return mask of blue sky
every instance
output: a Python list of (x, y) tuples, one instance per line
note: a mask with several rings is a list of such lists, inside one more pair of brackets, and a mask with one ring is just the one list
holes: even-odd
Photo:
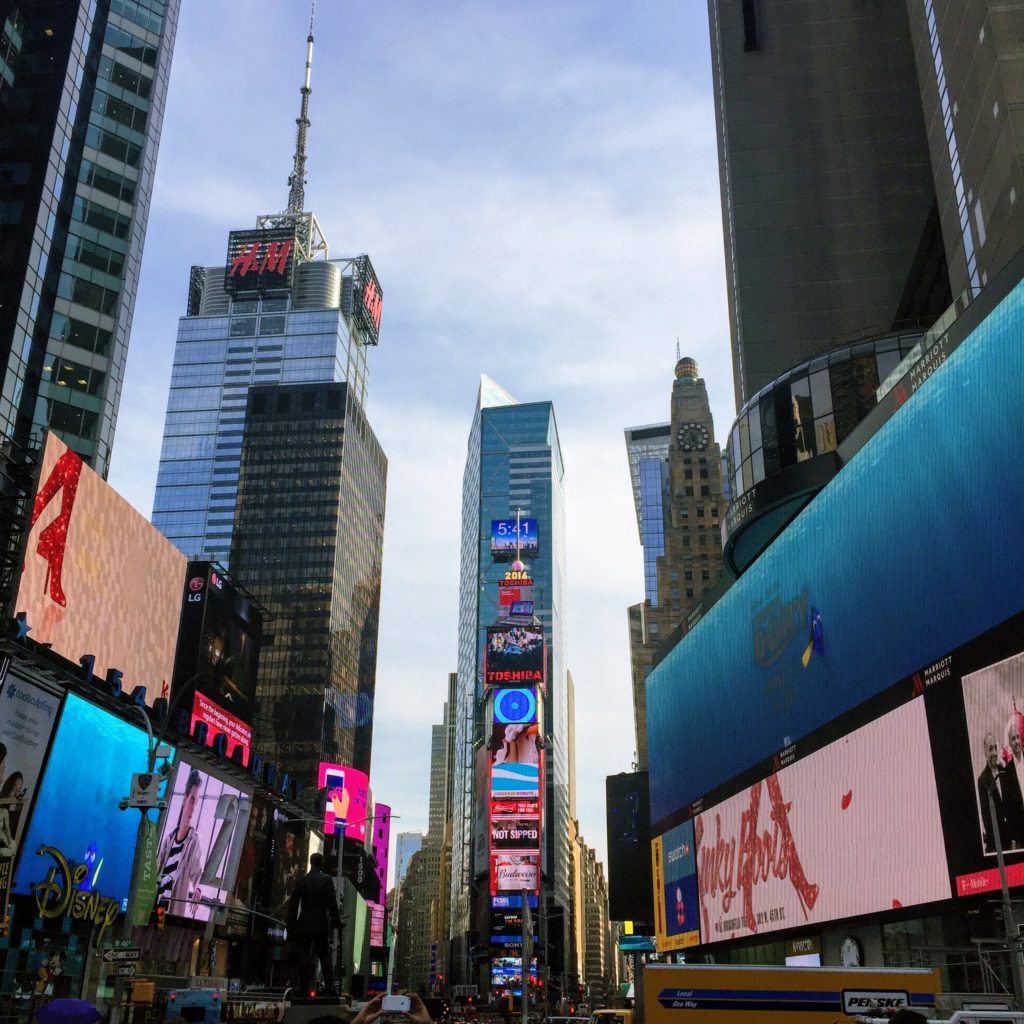
[[(605, 858), (604, 777), (629, 768), (634, 754), (626, 608), (644, 596), (642, 566), (622, 432), (623, 427), (667, 420), (677, 337), (684, 354), (697, 358), (711, 394), (717, 439), (723, 443), (734, 415), (706, 7), (695, 0), (504, 0), (382, 0), (373, 4), (320, 0), (317, 12), (306, 207), (315, 211), (335, 257), (369, 252), (384, 294), (380, 346), (369, 353), (368, 416), (390, 460), (372, 781), (375, 797), (394, 806), (396, 831), (426, 829), (430, 725), (439, 720), (449, 672), (455, 669), (460, 492), (466, 445), (480, 373), (488, 373), (521, 401), (553, 400), (567, 469), (570, 607), (567, 656), (576, 685), (578, 814), (584, 838)], [(179, 28), (110, 481), (135, 507), (150, 514), (178, 316), (184, 314), (190, 265), (221, 262), (229, 229), (254, 227), (257, 214), (279, 212), (286, 204), (309, 12), (306, 0), (185, 2)]]

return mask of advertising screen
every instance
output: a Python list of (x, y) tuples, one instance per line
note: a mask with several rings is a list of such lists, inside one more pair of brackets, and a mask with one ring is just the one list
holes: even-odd
[(924, 690), (946, 843), (946, 852), (955, 894), (961, 897), (1000, 889), (996, 849), (997, 832), (1005, 854), (1007, 882), (1012, 886), (1024, 884), (1024, 803), (1020, 779), (1024, 778), (1024, 751), (1021, 747), (1021, 710), (1024, 704), (1024, 614), (1018, 615), (919, 670), (907, 681), (907, 686)]
[(529, 850), (539, 850), (539, 820), (536, 816), (525, 818), (499, 818), (492, 815), (491, 826), (491, 841), (492, 849)]
[[(498, 582), (498, 598), (499, 608), (502, 614), (510, 615), (517, 614), (534, 614), (534, 581), (529, 578), (520, 578), (518, 579), (503, 579)], [(514, 606), (530, 606), (530, 613), (512, 612)]]
[(494, 715), (494, 722), (502, 724), (532, 724), (537, 722), (537, 703), (536, 690), (532, 688), (517, 688), (513, 689), (498, 689), (494, 691), (493, 703)]
[(228, 924), (248, 930), (250, 922), (246, 910), (267, 911), (271, 895), (272, 867), (270, 858), (273, 838), (274, 818), (274, 808), (270, 800), (254, 795), (246, 835), (238, 865), (233, 893), (229, 901), (236, 913), (228, 915)]
[(290, 289), (295, 251), (295, 237), (293, 228), (233, 231), (229, 235), (224, 288), (231, 295), (250, 291), (263, 293), (286, 292)]
[(269, 912), (281, 925), (276, 927), (281, 928), (287, 917), (287, 905), (296, 883), (308, 867), (307, 859), (308, 841), (305, 824), (291, 820), (282, 812), (274, 810), (270, 850), (271, 882)]
[(654, 840), (652, 852), (653, 871), (657, 888), (653, 895), (656, 904), (655, 925), (657, 948), (661, 951), (682, 949), (700, 943), (698, 892), (694, 835), (694, 822), (689, 820)]
[(368, 344), (378, 344), (382, 309), (382, 293), (378, 279), (368, 256), (364, 254), (356, 259), (354, 281), (354, 312), (356, 320), (363, 332)]
[[(372, 849), (376, 873), (382, 894), (386, 894), (389, 853), (391, 807), (377, 802), (373, 809), (374, 817), (372, 824)], [(383, 902), (372, 901), (370, 905), (371, 920), (370, 929), (370, 945), (376, 947), (385, 945), (385, 907)]]
[[(243, 594), (221, 570), (207, 561), (188, 562), (182, 595), (180, 634), (175, 658), (171, 692), (184, 708), (192, 705), (191, 690), (198, 693), (250, 728), (254, 720), (253, 705), (256, 689), (259, 646), (262, 634), (262, 615), (253, 601)], [(190, 691), (178, 697), (180, 688)]]
[(147, 733), (72, 693), (68, 693), (22, 847), (22, 854), (15, 876), (14, 892), (29, 895), (34, 884), (43, 881), (53, 864), (51, 857), (36, 855), (42, 846), (58, 849), (70, 864), (86, 864), (89, 870), (81, 887), (115, 899), (124, 910), (126, 906), (139, 821), (138, 812), (126, 813), (118, 808), (119, 801), (130, 791), (132, 774), (147, 771)]
[(366, 774), (348, 766), (322, 762), (319, 766), (318, 787), (327, 789), (324, 822), (325, 830), (333, 835), (336, 822), (345, 822), (345, 837), (361, 841), (365, 840), (370, 802), (369, 784)]
[(540, 879), (540, 856), (538, 852), (527, 853), (515, 852), (491, 852), (491, 894), (525, 891), (539, 893)]
[(180, 613), (180, 594), (187, 561), (177, 548), (87, 466), (53, 433), (47, 435), (16, 606), (26, 616), (34, 641), (51, 644), (54, 651), (74, 662), (87, 653), (95, 656), (94, 674), (102, 678), (110, 667), (121, 670), (126, 693), (138, 685), (147, 688), (146, 704), (167, 693), (172, 671)]
[(651, 842), (649, 812), (648, 777), (646, 771), (607, 776), (606, 783), (609, 915), (613, 920), (641, 922), (648, 925), (653, 923), (653, 905), (651, 901)]
[(494, 558), (506, 557), (511, 558), (519, 557), (532, 558), (537, 556), (539, 552), (537, 521), (532, 518), (519, 518), (518, 527), (516, 519), (500, 519), (491, 521), (491, 553)]
[[(1024, 483), (1024, 460), (1002, 438), (1018, 435), (1023, 420), (1020, 396), (1005, 382), (1024, 380), (1024, 285), (1021, 281), (996, 306), (984, 305), (953, 327), (953, 333), (975, 323), (969, 335), (843, 467), (837, 475), (649, 673), (646, 684), (652, 819), (660, 832), (696, 800), (785, 747), (787, 739), (808, 736), (947, 651), (960, 646), (1023, 610), (1020, 567), (1024, 562), (1020, 509)], [(982, 766), (977, 747), (984, 737), (973, 736), (973, 791)], [(820, 650), (811, 645), (817, 611)], [(935, 501), (935, 495), (957, 496), (955, 501)]]
[(545, 655), (544, 634), (542, 628), (518, 624), (488, 625), (485, 655), (485, 678), (488, 685), (544, 683)]
[(57, 720), (61, 702), (59, 697), (11, 674), (0, 685), (0, 920), (4, 916), (13, 880), (13, 867), (28, 820), (28, 812), (36, 793), (46, 751)]
[(530, 798), (536, 800), (539, 794), (540, 765), (539, 724), (494, 724), (490, 748), (491, 768), (491, 801)]
[(252, 806), (251, 794), (181, 758), (176, 765), (159, 843), (157, 861), (157, 905), (165, 907), (168, 914), (198, 921), (208, 921), (212, 908), (227, 906), (234, 885)]
[[(698, 814), (693, 821), (699, 895), (701, 939), (704, 943), (759, 934), (945, 899), (951, 895), (923, 700), (912, 700)], [(675, 830), (663, 837), (665, 883), (661, 902), (668, 930), (677, 916), (669, 856), (679, 850), (678, 864), (687, 868), (686, 837)], [(878, 837), (884, 837), (886, 871), (877, 870), (878, 857), (867, 855), (878, 846)], [(685, 912), (686, 889), (681, 887)]]
[(248, 765), (251, 745), (252, 731), (247, 724), (225, 710), (200, 692), (196, 692), (194, 696), (190, 724), (190, 735), (195, 735), (195, 726), (201, 722), (207, 726), (207, 742), (210, 746), (218, 733), (226, 736), (226, 754), (230, 758), (236, 747), (241, 747), (242, 765)]

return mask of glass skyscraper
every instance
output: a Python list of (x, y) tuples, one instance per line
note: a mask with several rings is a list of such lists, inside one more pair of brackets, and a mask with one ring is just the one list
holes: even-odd
[[(153, 511), (153, 523), (187, 555), (227, 563), (229, 559), (249, 386), (331, 381), (348, 383), (350, 396), (365, 408), (367, 372), (366, 347), (372, 341), (358, 325), (358, 296), (352, 282), (358, 275), (358, 259), (335, 261), (319, 260), (295, 261), (290, 290), (228, 293), (224, 287), (231, 266), (193, 267), (187, 312), (179, 323)], [(312, 215), (302, 215), (315, 226)]]
[(26, 447), (46, 428), (52, 428), (102, 476), (107, 475), (127, 354), (180, 0), (0, 0), (0, 354), (4, 362), (0, 407), (0, 433)]
[[(544, 805), (541, 856), (541, 913), (567, 924), (570, 904), (569, 803), (569, 708), (566, 651), (567, 607), (564, 469), (553, 405), (549, 401), (520, 404), (490, 379), (482, 378), (470, 435), (463, 484), (454, 794), (451, 905), (452, 959), (448, 968), (456, 979), (490, 988), (488, 841), (487, 811), (479, 803), (488, 798), (476, 788), (477, 750), (490, 724), (485, 719), (484, 651), (487, 627), (499, 621), (498, 586), (510, 564), (491, 557), (491, 520), (515, 518), (517, 511), (536, 520), (540, 551), (526, 562), (534, 585), (534, 615), (545, 631), (547, 646), (547, 692), (544, 707)], [(553, 935), (554, 925), (546, 932), (549, 947), (565, 949), (564, 935)], [(565, 914), (550, 914), (557, 905)]]
[(254, 386), (249, 391), (231, 558), (234, 575), (246, 581), (254, 598), (266, 609), (257, 688), (257, 734), (266, 758), (283, 766), (306, 787), (316, 787), (319, 761), (347, 764), (369, 775), (370, 767), (380, 594), (387, 461), (357, 401), (345, 383)]

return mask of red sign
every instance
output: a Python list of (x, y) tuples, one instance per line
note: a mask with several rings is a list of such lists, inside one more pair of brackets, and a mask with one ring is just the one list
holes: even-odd
[(227, 738), (227, 750), (229, 757), (237, 745), (242, 747), (242, 763), (247, 767), (249, 763), (252, 734), (251, 728), (238, 718), (218, 705), (203, 694), (197, 691), (194, 698), (190, 728), (190, 733), (194, 731), (196, 724), (203, 721), (208, 727), (208, 743), (218, 734), (223, 733)]
[(262, 274), (266, 272), (284, 275), (287, 265), (287, 259), (292, 246), (292, 239), (283, 241), (253, 242), (234, 259), (228, 269), (228, 277), (245, 277), (251, 272)]
[(231, 231), (229, 238), (225, 274), (224, 288), (230, 294), (253, 291), (262, 293), (273, 292), (284, 293), (290, 288), (295, 249), (295, 236), (289, 229)]

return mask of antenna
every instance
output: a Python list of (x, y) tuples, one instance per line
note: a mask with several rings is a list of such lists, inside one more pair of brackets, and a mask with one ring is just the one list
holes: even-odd
[(681, 358), (680, 341), (677, 335), (676, 353), (677, 357), (677, 363)]
[(300, 116), (296, 119), (297, 129), (296, 147), (292, 172), (288, 179), (289, 193), (287, 212), (293, 214), (302, 214), (305, 202), (304, 195), (306, 164), (306, 147), (308, 130), (310, 126), (308, 114), (311, 89), (311, 71), (314, 37), (313, 32), (316, 0), (312, 0), (309, 33), (307, 39), (307, 48), (304, 81), (301, 91), (301, 99)]

